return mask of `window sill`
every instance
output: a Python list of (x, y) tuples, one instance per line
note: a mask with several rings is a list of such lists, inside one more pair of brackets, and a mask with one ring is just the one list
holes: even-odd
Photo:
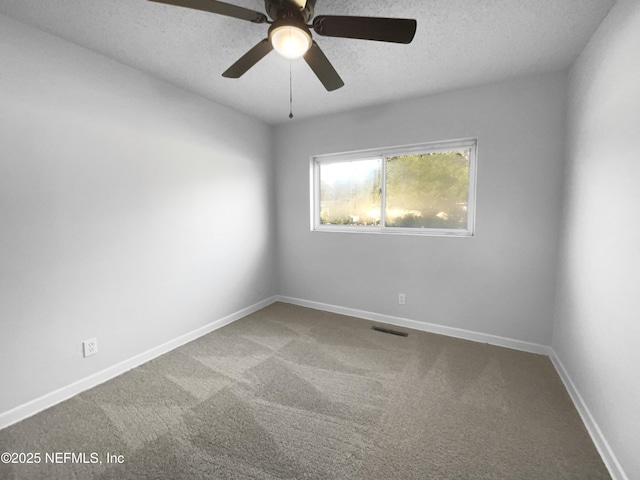
[(346, 226), (342, 227), (337, 225), (323, 225), (312, 228), (311, 232), (332, 233), (367, 234), (382, 235), (415, 236), (431, 236), (446, 237), (469, 238), (475, 237), (475, 233), (465, 230), (432, 229), (422, 228), (396, 228), (388, 227), (384, 228), (372, 226)]

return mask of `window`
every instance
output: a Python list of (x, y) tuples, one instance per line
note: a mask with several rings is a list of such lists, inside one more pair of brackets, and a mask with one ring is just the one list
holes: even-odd
[(432, 144), (426, 144), (332, 155), (320, 155), (312, 158), (312, 229), (318, 231), (473, 236), (475, 212), (476, 139)]

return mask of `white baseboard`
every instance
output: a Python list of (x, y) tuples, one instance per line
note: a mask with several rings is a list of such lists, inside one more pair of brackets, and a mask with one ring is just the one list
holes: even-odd
[(87, 377), (0, 414), (0, 429), (18, 422), (87, 390), (116, 377), (121, 374), (185, 344), (259, 310), (277, 301), (277, 297), (271, 297), (183, 335)]
[(551, 348), (543, 345), (482, 333), (403, 318), (366, 311), (284, 296), (276, 296), (277, 301), (350, 316), (362, 318), (374, 321), (452, 337), (509, 348), (517, 350), (550, 356)]
[(613, 480), (629, 480), (629, 479), (616, 457), (582, 397), (570, 377), (566, 369), (557, 355), (555, 350), (551, 349), (550, 358), (554, 365), (577, 410)]

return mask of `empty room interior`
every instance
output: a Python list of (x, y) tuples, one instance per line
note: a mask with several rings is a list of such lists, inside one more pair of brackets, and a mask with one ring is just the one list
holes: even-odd
[[(239, 11), (213, 1), (0, 0), (0, 471), (0, 478), (476, 479), (640, 479), (640, 215), (640, 153), (640, 4), (637, 0), (445, 1), (229, 0)], [(462, 200), (429, 216), (417, 207), (390, 208), (397, 192), (424, 177), (396, 172), (408, 157), (460, 163), (464, 171)], [(377, 165), (365, 196), (375, 204), (370, 222), (330, 198), (332, 166), (361, 164)], [(302, 18), (309, 42), (303, 58), (285, 59), (275, 43), (277, 27), (288, 18)], [(340, 16), (415, 19), (415, 37), (400, 37), (413, 23), (385, 23), (367, 39), (353, 34), (359, 20), (340, 22)]]

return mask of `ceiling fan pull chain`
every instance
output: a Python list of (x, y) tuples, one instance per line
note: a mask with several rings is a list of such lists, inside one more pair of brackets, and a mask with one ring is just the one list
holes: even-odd
[(289, 67), (290, 73), (289, 77), (290, 89), (290, 109), (289, 118), (291, 119), (293, 118), (292, 107), (292, 68), (291, 64), (292, 62), (290, 59), (289, 63)]

